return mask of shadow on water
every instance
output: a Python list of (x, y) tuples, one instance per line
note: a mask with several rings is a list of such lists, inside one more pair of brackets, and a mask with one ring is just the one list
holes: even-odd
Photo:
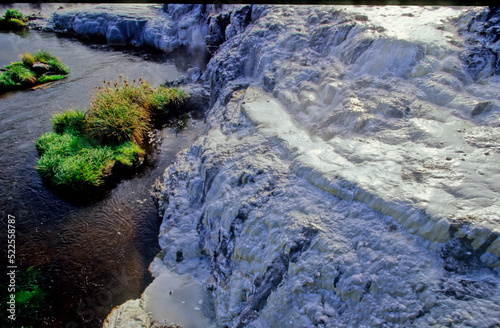
[[(76, 107), (85, 108), (90, 102), (89, 96), (96, 85), (100, 86), (103, 80), (115, 80), (120, 73), (132, 79), (142, 77), (154, 87), (168, 80), (175, 80), (183, 76), (183, 69), (178, 67), (173, 60), (153, 53), (148, 56), (143, 50), (136, 53), (129, 49), (118, 50), (104, 47), (89, 47), (81, 42), (45, 33), (31, 31), (29, 35), (0, 34), (0, 66), (15, 60), (20, 52), (32, 52), (44, 47), (59, 57), (72, 69), (68, 78), (50, 88), (6, 93), (0, 97), (0, 136), (2, 172), (0, 176), (0, 209), (3, 218), (1, 223), (2, 271), (6, 271), (7, 215), (15, 216), (16, 244), (15, 264), (21, 272), (32, 266), (41, 270), (44, 277), (41, 287), (47, 294), (42, 311), (29, 323), (36, 327), (99, 327), (111, 309), (129, 299), (138, 297), (151, 279), (147, 269), (159, 249), (157, 237), (161, 221), (149, 192), (151, 187), (180, 150), (190, 146), (203, 129), (202, 119), (192, 119), (184, 132), (177, 134), (174, 128), (165, 128), (159, 131), (162, 141), (140, 169), (114, 182), (115, 187), (90, 200), (74, 198), (71, 202), (45, 187), (35, 169), (38, 157), (33, 143), (40, 135), (51, 130), (51, 118), (54, 113)], [(6, 286), (7, 275), (2, 274), (2, 285)]]

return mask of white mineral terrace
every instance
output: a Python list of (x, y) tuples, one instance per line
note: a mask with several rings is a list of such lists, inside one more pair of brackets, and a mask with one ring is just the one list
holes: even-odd
[[(160, 323), (169, 322), (189, 327), (206, 327), (208, 319), (217, 327), (492, 327), (500, 324), (500, 214), (500, 80), (493, 65), (481, 66), (472, 74), (462, 59), (469, 46), (461, 31), (481, 8), (463, 16), (470, 8), (425, 7), (253, 6), (247, 20), (241, 5), (230, 12), (224, 41), (214, 53), (201, 80), (210, 88), (213, 104), (207, 115), (208, 129), (189, 150), (181, 152), (165, 174), (160, 209), (163, 219), (159, 239), (163, 254), (152, 263), (151, 270), (158, 277), (146, 291), (141, 302), (131, 301), (111, 314), (109, 328), (127, 316), (142, 324), (147, 312)], [(174, 297), (188, 289), (192, 297), (186, 300)], [(171, 33), (169, 42), (188, 40)], [(167, 50), (173, 42), (158, 47)]]

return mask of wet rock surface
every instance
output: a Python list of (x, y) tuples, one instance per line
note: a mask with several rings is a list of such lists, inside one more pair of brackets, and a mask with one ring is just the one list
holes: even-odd
[(44, 29), (75, 36), (116, 46), (150, 47), (167, 52), (172, 52), (182, 48), (187, 48), (198, 51), (205, 51), (204, 37), (206, 33), (206, 17), (213, 8), (209, 5), (171, 4), (166, 5), (126, 4), (96, 4), (60, 10), (54, 13)]
[(490, 8), (483, 8), (476, 10), (472, 10), (468, 12), (462, 17), (463, 23), (461, 27), (462, 32), (465, 36), (468, 46), (462, 57), (466, 64), (469, 71), (476, 80), (493, 75), (500, 75), (500, 60), (499, 56), (500, 50), (500, 7), (492, 7)]
[(500, 253), (498, 196), (499, 118), (498, 80), (494, 72), (491, 49), (468, 54), (467, 38), (458, 32), (464, 26), (474, 27), (468, 22), (496, 20), (485, 8), (394, 8), (360, 7), (344, 9), (333, 6), (239, 6), (214, 14), (207, 21), (206, 44), (213, 56), (203, 73), (193, 69), (188, 80), (209, 89), (210, 108), (206, 133), (188, 150), (181, 152), (164, 174), (164, 187), (158, 202), (163, 221), (159, 236), (163, 264), (177, 274), (194, 277), (209, 291), (213, 312), (209, 317), (218, 327), (431, 327), (435, 326), (492, 327), (499, 325), (499, 283)]

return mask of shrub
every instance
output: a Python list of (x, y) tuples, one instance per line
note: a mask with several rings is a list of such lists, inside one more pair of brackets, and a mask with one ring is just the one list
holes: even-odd
[(123, 80), (115, 82), (112, 86), (108, 81), (103, 87), (98, 89), (92, 97), (89, 113), (87, 117), (87, 130), (90, 136), (99, 140), (105, 143), (111, 143), (118, 144), (127, 141), (133, 141), (140, 145), (144, 144), (143, 140), (146, 133), (150, 128), (150, 124), (149, 106), (150, 108), (149, 95), (153, 92), (149, 86), (142, 83), (137, 84), (135, 83), (129, 84), (128, 81)]
[(66, 132), (73, 134), (77, 134), (82, 132), (84, 128), (85, 122), (85, 112), (78, 109), (67, 111), (62, 113), (58, 113), (54, 114), (52, 121), (52, 126), (54, 131), (58, 134), (62, 134)]

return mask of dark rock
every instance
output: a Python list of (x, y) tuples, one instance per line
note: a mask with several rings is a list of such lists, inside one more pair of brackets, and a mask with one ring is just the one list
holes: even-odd
[(274, 75), (272, 73), (268, 72), (267, 71), (264, 75), (263, 80), (264, 87), (268, 90), (266, 91), (272, 92), (274, 88), (276, 83), (276, 79)]
[(355, 20), (364, 22), (369, 21), (368, 17), (366, 15), (358, 14), (359, 15), (355, 15), (354, 18)]
[(464, 60), (468, 70), (474, 80), (478, 81), (485, 77), (491, 76), (495, 72), (496, 60), (496, 55), (491, 50), (478, 45), (470, 49), (468, 53), (461, 58)]
[(310, 40), (310, 44), (311, 48), (320, 53), (331, 50), (331, 48), (337, 46), (345, 40), (351, 29), (357, 24), (351, 21), (345, 21), (338, 24), (332, 26), (331, 24), (322, 24), (314, 28)]
[(479, 11), (477, 15), (470, 20), (466, 28), (460, 32), (465, 36), (468, 49), (462, 54), (461, 58), (465, 63), (468, 71), (476, 82), (486, 77), (500, 74), (500, 43), (497, 41), (500, 40), (500, 7), (486, 7), (483, 11)]
[(205, 37), (205, 42), (207, 49), (211, 54), (215, 53), (221, 44), (226, 41), (225, 34), (226, 29), (230, 22), (230, 12), (226, 12), (218, 15), (210, 16), (207, 21), (208, 27), (207, 35)]
[(475, 252), (469, 240), (465, 238), (461, 238), (459, 239), (453, 239), (448, 243), (444, 246), (440, 253), (441, 256), (444, 260), (444, 267), (446, 271), (455, 272), (462, 274), (469, 272), (473, 267), (479, 266), (480, 261), (477, 252)]
[(487, 298), (489, 294), (495, 290), (496, 286), (496, 282), (488, 280), (478, 280), (471, 278), (457, 277), (447, 277), (443, 279), (440, 283), (440, 292), (447, 296), (449, 296), (459, 300), (468, 301), (475, 299), (482, 299)]
[(187, 70), (187, 78), (189, 82), (194, 82), (192, 83), (201, 82), (202, 71), (198, 67), (194, 67)]
[(251, 13), (251, 22), (253, 23), (263, 16), (266, 9), (270, 6), (266, 5), (253, 5)]
[(205, 43), (209, 52), (213, 54), (217, 51), (221, 44), (238, 34), (244, 31), (247, 26), (252, 22), (252, 5), (245, 5), (233, 11), (228, 11), (215, 15), (210, 16), (207, 21), (208, 29), (207, 34), (205, 37)]
[(283, 279), (283, 277), (287, 271), (289, 266), (289, 255), (285, 254), (280, 254), (271, 262), (263, 276), (260, 277), (255, 293), (249, 298), (245, 307), (238, 318), (236, 327), (240, 328), (245, 326), (250, 322), (257, 318), (257, 312), (261, 310), (265, 305), (272, 291), (276, 289)]
[(230, 24), (227, 28), (225, 34), (226, 40), (227, 40), (240, 33), (244, 31), (247, 26), (251, 23), (251, 19), (252, 5), (246, 5), (234, 11), (231, 15), (230, 20)]
[(236, 327), (240, 328), (245, 326), (250, 322), (254, 320), (258, 317), (258, 312), (265, 306), (270, 295), (279, 285), (282, 281), (287, 273), (290, 262), (295, 262), (302, 252), (306, 251), (319, 230), (311, 227), (304, 227), (292, 244), (290, 250), (290, 254), (281, 254), (275, 257), (264, 273), (256, 277), (254, 281), (255, 292), (248, 300), (245, 307), (238, 317)]
[(493, 108), (493, 103), (490, 101), (486, 101), (488, 102), (481, 102), (475, 105), (475, 106), (471, 113), (471, 116), (474, 117), (484, 112), (488, 112), (489, 111)]
[(182, 262), (184, 258), (183, 259), (183, 254), (182, 250), (178, 250), (176, 253), (176, 261), (177, 263)]
[(49, 71), (50, 67), (47, 64), (39, 62), (35, 62), (32, 67), (33, 71), (38, 74), (43, 74)]
[(374, 41), (373, 39), (364, 39), (358, 43), (353, 46), (349, 47), (347, 47), (345, 51), (341, 53), (341, 59), (347, 64), (353, 64), (364, 52), (370, 48)]

